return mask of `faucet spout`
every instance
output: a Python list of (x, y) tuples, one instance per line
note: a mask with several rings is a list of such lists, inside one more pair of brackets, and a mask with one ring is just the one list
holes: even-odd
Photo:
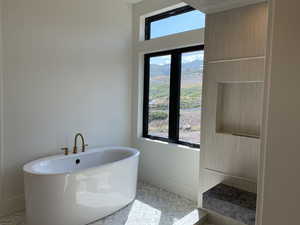
[(82, 138), (81, 139), (82, 145), (82, 152), (85, 152), (85, 148), (87, 145), (86, 146), (85, 141), (83, 135), (81, 133), (77, 133), (75, 136), (74, 143), (73, 154), (77, 154), (78, 153), (77, 142), (78, 137)]

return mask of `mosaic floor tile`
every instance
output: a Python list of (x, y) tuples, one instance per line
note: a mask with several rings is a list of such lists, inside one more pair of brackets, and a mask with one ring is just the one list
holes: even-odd
[[(105, 218), (90, 224), (91, 225), (193, 225), (195, 220), (204, 215), (196, 209), (196, 203), (175, 194), (153, 186), (144, 182), (139, 182), (136, 199), (134, 202), (121, 210)], [(0, 225), (26, 225), (24, 221), (25, 219), (25, 212), (20, 212), (6, 217), (0, 218)]]

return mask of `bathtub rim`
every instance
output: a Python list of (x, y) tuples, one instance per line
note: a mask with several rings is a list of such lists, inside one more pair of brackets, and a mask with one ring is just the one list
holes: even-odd
[[(113, 146), (111, 147), (95, 147), (86, 149), (86, 152), (82, 152), (75, 154), (71, 154), (67, 156), (63, 154), (59, 154), (51, 156), (39, 158), (39, 159), (31, 161), (25, 164), (22, 169), (24, 174), (42, 176), (68, 175), (73, 174), (79, 173), (97, 168), (104, 167), (126, 161), (130, 159), (139, 157), (140, 153), (141, 152), (137, 149), (129, 147), (119, 146)], [(63, 172), (52, 173), (38, 172), (33, 170), (32, 168), (34, 165), (43, 161), (54, 160), (58, 160), (66, 158), (76, 158), (80, 156), (91, 154), (98, 152), (108, 151), (111, 150), (125, 150), (129, 151), (133, 154), (123, 159), (97, 166), (94, 166), (80, 170)]]

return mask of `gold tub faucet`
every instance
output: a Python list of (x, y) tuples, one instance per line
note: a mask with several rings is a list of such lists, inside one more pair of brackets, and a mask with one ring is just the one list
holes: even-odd
[(82, 152), (85, 152), (85, 147), (89, 146), (86, 144), (85, 143), (83, 135), (81, 133), (77, 133), (75, 136), (73, 151), (73, 154), (77, 154), (78, 153), (77, 142), (77, 138), (80, 137), (82, 142)]

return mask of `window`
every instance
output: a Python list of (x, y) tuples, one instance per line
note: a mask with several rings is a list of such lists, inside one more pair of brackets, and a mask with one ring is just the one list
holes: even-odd
[(200, 147), (200, 129), (201, 107), (202, 80), (203, 70), (203, 65), (204, 45), (155, 53), (145, 55), (144, 99), (143, 124), (143, 136), (148, 138), (186, 145), (193, 147)]
[(205, 14), (189, 6), (178, 8), (161, 14), (146, 18), (145, 23), (145, 39), (148, 40), (169, 35), (187, 31), (203, 28), (205, 25)]

